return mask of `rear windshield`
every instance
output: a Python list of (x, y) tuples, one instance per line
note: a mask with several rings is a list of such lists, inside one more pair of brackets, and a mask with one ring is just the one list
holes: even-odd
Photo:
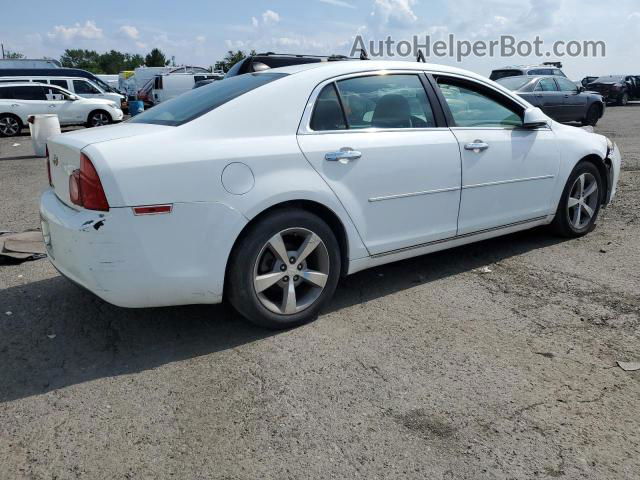
[(531, 82), (531, 78), (515, 77), (505, 77), (497, 80), (496, 82), (508, 89), (513, 91), (518, 90), (530, 82)]
[(177, 97), (162, 103), (132, 118), (129, 122), (174, 126), (178, 126), (188, 122), (246, 93), (287, 75), (283, 73), (252, 73), (238, 76), (215, 82), (200, 88), (191, 90)]
[(495, 81), (502, 78), (514, 76), (519, 76), (524, 74), (521, 70), (511, 69), (507, 69), (509, 70), (495, 70), (491, 73), (490, 78), (490, 79)]

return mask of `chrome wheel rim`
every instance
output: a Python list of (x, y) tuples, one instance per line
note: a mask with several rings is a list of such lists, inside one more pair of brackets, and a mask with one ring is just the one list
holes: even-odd
[(291, 228), (282, 231), (271, 237), (263, 247), (257, 257), (253, 270), (253, 286), (260, 303), (271, 312), (282, 315), (293, 315), (309, 308), (316, 302), (324, 290), (329, 277), (330, 260), (327, 248), (319, 236), (310, 230), (302, 228)]
[(92, 124), (94, 126), (102, 126), (108, 124), (108, 119), (106, 115), (102, 113), (98, 113), (93, 115), (93, 119)]
[(574, 228), (578, 230), (584, 229), (592, 220), (596, 212), (599, 199), (597, 179), (590, 173), (584, 173), (576, 179), (571, 189), (567, 204), (567, 212), (569, 221)]
[(8, 136), (12, 136), (17, 134), (20, 128), (18, 121), (12, 117), (5, 117), (0, 119), (0, 131), (4, 135)]

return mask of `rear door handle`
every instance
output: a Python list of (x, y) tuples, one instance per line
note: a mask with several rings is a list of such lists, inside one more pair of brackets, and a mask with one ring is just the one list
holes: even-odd
[(481, 140), (476, 140), (470, 143), (469, 143), (464, 146), (465, 150), (472, 151), (476, 153), (487, 150), (490, 146), (485, 142)]
[(51, 104), (50, 103), (49, 108), (54, 108), (57, 106), (55, 104)]
[(360, 159), (362, 156), (362, 152), (354, 150), (349, 147), (344, 147), (339, 151), (327, 153), (325, 156), (325, 161), (338, 161), (341, 163), (347, 163), (350, 161)]

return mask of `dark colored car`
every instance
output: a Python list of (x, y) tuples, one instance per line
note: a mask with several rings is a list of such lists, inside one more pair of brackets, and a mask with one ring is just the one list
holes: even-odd
[(586, 88), (587, 86), (588, 85), (600, 77), (594, 76), (586, 76), (579, 82), (582, 86)]
[(530, 103), (540, 108), (549, 116), (558, 122), (569, 122), (578, 121), (585, 125), (595, 126), (604, 113), (605, 109), (605, 103), (601, 95), (591, 92), (587, 92), (565, 77), (551, 76), (534, 77), (530, 76), (521, 76), (517, 77), (509, 77), (498, 80), (499, 84), (506, 88), (515, 92)]
[[(357, 60), (357, 58), (346, 57), (342, 55), (322, 56), (306, 55), (284, 54), (278, 54), (270, 52), (249, 56), (237, 63), (226, 73), (225, 78), (227, 78), (251, 72), (257, 72), (275, 68), (311, 63), (316, 63), (330, 61)], [(364, 60), (368, 59), (364, 52), (359, 59)]]
[(613, 75), (600, 77), (588, 84), (587, 88), (592, 91), (595, 91), (602, 95), (607, 103), (614, 103), (621, 106), (625, 106), (631, 99), (640, 99), (640, 76), (626, 75)]
[(542, 65), (518, 66), (512, 66), (494, 70), (491, 72), (490, 79), (496, 81), (502, 78), (517, 76), (555, 76), (566, 77), (561, 68), (562, 68), (561, 64), (556, 62), (550, 62)]
[(207, 85), (218, 80), (214, 79), (207, 79), (205, 80), (200, 80), (195, 82), (194, 85), (193, 89), (199, 88), (203, 86)]

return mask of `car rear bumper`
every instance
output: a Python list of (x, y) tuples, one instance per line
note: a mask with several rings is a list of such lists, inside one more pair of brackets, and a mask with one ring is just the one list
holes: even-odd
[(221, 203), (191, 203), (175, 204), (170, 214), (135, 216), (131, 208), (112, 208), (109, 212), (77, 211), (62, 203), (51, 189), (42, 194), (40, 209), (43, 234), (50, 260), (60, 273), (112, 304), (124, 307), (153, 307), (205, 303), (219, 303), (222, 297), (227, 259), (236, 238), (246, 223), (246, 219), (236, 211)]
[(614, 148), (609, 154), (608, 159), (611, 163), (611, 171), (609, 177), (610, 185), (608, 190), (609, 192), (609, 197), (606, 202), (607, 204), (611, 203), (614, 199), (617, 192), (617, 188), (620, 175), (622, 160), (621, 153), (617, 145), (614, 143)]

